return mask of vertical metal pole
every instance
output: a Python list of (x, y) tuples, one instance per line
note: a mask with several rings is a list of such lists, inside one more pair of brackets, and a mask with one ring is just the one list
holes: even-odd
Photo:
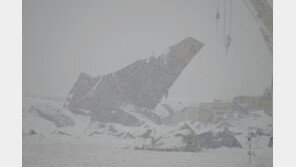
[(251, 152), (252, 154), (251, 147), (251, 143), (252, 135), (254, 134), (250, 133), (249, 134), (248, 139), (249, 145), (249, 149), (248, 153), (249, 157), (249, 167), (251, 164)]

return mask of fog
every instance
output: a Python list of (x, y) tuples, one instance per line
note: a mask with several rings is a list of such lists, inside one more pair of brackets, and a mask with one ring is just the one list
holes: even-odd
[(217, 25), (216, 33), (216, 18), (217, 0), (190, 0), (182, 1), (174, 0), (140, 1), (136, 0), (118, 1), (65, 1), (28, 0), (23, 3), (23, 95), (31, 94), (63, 96), (69, 92), (81, 72), (96, 76), (118, 70), (140, 59), (147, 58), (162, 51), (188, 37), (192, 37), (204, 43), (204, 47), (187, 66), (169, 91), (168, 100), (188, 101), (194, 103), (216, 99), (230, 99), (236, 95), (262, 95), (265, 89), (271, 85), (272, 75), (272, 55), (259, 31), (259, 26), (248, 10), (243, 1), (233, 1), (232, 12), (232, 42), (227, 55), (223, 43), (223, 11), (222, 0), (219, 8), (221, 17)]

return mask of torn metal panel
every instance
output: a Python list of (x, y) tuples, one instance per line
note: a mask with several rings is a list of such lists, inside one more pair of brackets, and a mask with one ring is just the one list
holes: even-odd
[(92, 77), (84, 73), (80, 74), (78, 79), (70, 93), (72, 97), (68, 99), (69, 104), (68, 106), (71, 111), (77, 113), (86, 113), (83, 111), (89, 111), (91, 116), (101, 113), (101, 111), (111, 111), (125, 104), (131, 104), (135, 106), (142, 107), (149, 109), (153, 109), (168, 92), (169, 89), (181, 73), (186, 66), (202, 47), (204, 44), (192, 38), (186, 38), (186, 39), (175, 45), (169, 48), (167, 53), (163, 54), (158, 57), (154, 57), (144, 60), (139, 60), (124, 68), (113, 73), (96, 77)]

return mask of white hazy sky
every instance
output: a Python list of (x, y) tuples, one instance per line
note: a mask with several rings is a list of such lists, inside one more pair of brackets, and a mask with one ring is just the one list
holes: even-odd
[(89, 0), (85, 1), (79, 0), (25, 0), (23, 4), (23, 94), (66, 95), (74, 84), (80, 72), (85, 72), (95, 76), (115, 71), (137, 60), (151, 56), (151, 51), (158, 53), (189, 36), (193, 37), (205, 44), (203, 48), (184, 70), (169, 92), (169, 99), (195, 102), (210, 101), (214, 98), (229, 99), (236, 95), (261, 95), (265, 89), (270, 86), (272, 77), (272, 54), (268, 49), (260, 33), (258, 24), (242, 1), (232, 1), (232, 43), (226, 56), (223, 44), (223, 0), (219, 0), (221, 17), (218, 23), (218, 29), (216, 33), (216, 23), (215, 19), (217, 4), (217, 0), (124, 0)]

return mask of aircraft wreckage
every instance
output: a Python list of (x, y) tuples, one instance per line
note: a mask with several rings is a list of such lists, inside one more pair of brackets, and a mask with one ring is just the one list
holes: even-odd
[(138, 107), (149, 109), (154, 109), (163, 97), (167, 95), (169, 89), (181, 73), (182, 71), (191, 60), (203, 46), (203, 44), (195, 39), (189, 37), (175, 45), (170, 47), (167, 52), (157, 57), (152, 57), (148, 59), (139, 60), (125, 67), (118, 71), (96, 77), (92, 77), (84, 73), (80, 74), (70, 93), (71, 97), (68, 98), (68, 108), (74, 113), (82, 114), (99, 115), (102, 111), (109, 112), (125, 104), (131, 104)]

